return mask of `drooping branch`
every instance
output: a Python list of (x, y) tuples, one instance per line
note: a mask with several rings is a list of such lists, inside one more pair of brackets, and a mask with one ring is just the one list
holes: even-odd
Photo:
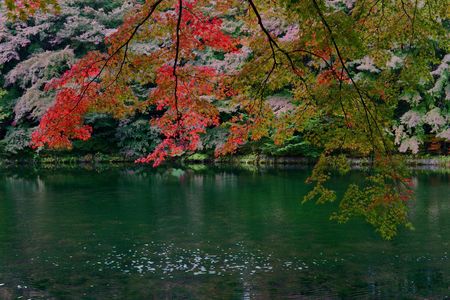
[(131, 32), (129, 36), (124, 43), (123, 43), (108, 56), (104, 61), (98, 73), (88, 82), (79, 95), (78, 99), (73, 108), (67, 114), (69, 115), (72, 111), (76, 109), (79, 104), (83, 99), (88, 90), (93, 83), (99, 79), (101, 75), (107, 67), (111, 60), (123, 49), (125, 49), (122, 61), (115, 77), (115, 80), (117, 80), (121, 73), (126, 60), (127, 55), (130, 43), (137, 33), (140, 28), (148, 21), (153, 14), (157, 8), (164, 0), (157, 0), (151, 7), (149, 11), (145, 17), (137, 24)]
[(275, 70), (278, 64), (276, 57), (276, 52), (274, 46), (277, 47), (277, 45), (276, 41), (272, 38), (270, 34), (263, 24), (262, 19), (256, 7), (256, 6), (252, 0), (248, 0), (251, 7), (257, 18), (259, 26), (266, 36), (268, 42), (271, 50), (272, 64), (271, 68), (267, 74), (265, 79), (264, 79), (258, 92), (259, 93), (261, 94), (261, 98), (263, 97), (263, 93), (266, 86), (272, 74)]
[(363, 107), (365, 116), (369, 130), (370, 137), (372, 142), (372, 146), (375, 154), (375, 145), (374, 134), (372, 129), (372, 125), (371, 118), (379, 134), (383, 144), (386, 152), (387, 152), (387, 146), (382, 132), (380, 128), (376, 119), (371, 112), (365, 100), (362, 92), (360, 88), (355, 81), (348, 68), (347, 67), (335, 38), (334, 39), (334, 34), (316, 0), (312, 0), (314, 6), (320, 18), (322, 23), (328, 32), (329, 36), (343, 69), (346, 73), (358, 95), (360, 101)]
[(415, 23), (417, 10), (418, 4), (418, 0), (415, 0), (414, 6), (414, 10), (412, 16), (408, 12), (404, 0), (401, 0), (401, 7), (404, 14), (407, 18), (410, 23), (411, 28), (410, 47), (412, 46), (413, 41), (415, 34)]
[(289, 52), (282, 48), (270, 33), (263, 23), (261, 15), (258, 10), (253, 0), (248, 0), (250, 6), (257, 18), (258, 24), (260, 28), (266, 37), (269, 44), (271, 50), (272, 60), (272, 66), (261, 86), (259, 93), (261, 93), (261, 97), (263, 97), (263, 92), (271, 76), (279, 64), (276, 58), (276, 51), (280, 52), (286, 57), (293, 72), (295, 74), (299, 77), (306, 89), (312, 98), (314, 98), (312, 94), (310, 93), (309, 88), (305, 79), (302, 75), (302, 72), (296, 67), (294, 62)]
[(264, 25), (260, 14), (253, 0), (248, 0), (253, 12), (254, 12), (257, 18), (259, 26), (263, 32), (266, 36), (271, 48), (273, 56), (275, 60), (275, 51), (274, 47), (284, 55), (288, 61), (290, 66), (295, 74), (300, 77), (301, 80), (306, 84), (306, 80), (301, 76), (301, 73), (297, 68), (294, 63), (292, 58), (288, 52), (280, 46), (267, 29)]
[[(124, 42), (123, 42), (107, 56), (100, 56), (100, 60), (97, 53), (93, 52), (88, 53), (85, 58), (78, 63), (74, 69), (74, 67), (54, 83), (50, 85), (63, 87), (69, 82), (75, 80), (75, 86), (80, 84), (80, 92), (75, 92), (73, 88), (64, 88), (58, 92), (56, 106), (60, 105), (60, 108), (52, 108), (51, 116), (44, 115), (45, 122), (41, 122), (40, 128), (33, 133), (34, 144), (35, 148), (43, 144), (42, 140), (49, 132), (57, 130), (58, 134), (58, 139), (63, 139), (63, 132), (59, 130), (63, 122), (74, 123), (74, 120), (79, 118), (80, 112), (74, 114), (82, 105), (82, 112), (87, 110), (87, 104), (81, 104), (85, 98), (92, 95), (94, 91), (90, 88), (94, 85), (99, 88), (97, 82), (112, 60), (124, 49), (124, 55), (119, 68), (112, 83), (107, 86), (106, 89), (118, 79), (126, 60), (130, 43), (140, 29), (150, 18), (159, 6), (164, 0), (156, 0), (149, 8), (148, 12), (145, 15), (132, 29)], [(56, 115), (57, 109), (62, 109)], [(103, 62), (100, 67), (96, 65)], [(83, 128), (84, 132), (86, 132), (86, 128)], [(95, 91), (98, 95), (99, 90)], [(68, 99), (70, 94), (70, 102)], [(78, 130), (75, 134), (79, 134)], [(88, 61), (93, 58), (93, 61)], [(89, 78), (86, 83), (86, 78)], [(75, 124), (70, 125), (75, 127)], [(74, 128), (69, 129), (74, 131)]]

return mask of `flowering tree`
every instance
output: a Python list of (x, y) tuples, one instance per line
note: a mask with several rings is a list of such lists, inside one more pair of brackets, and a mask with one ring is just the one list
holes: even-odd
[(15, 123), (19, 122), (22, 118), (39, 119), (53, 103), (54, 93), (49, 93), (42, 90), (43, 86), (51, 79), (60, 75), (59, 68), (64, 68), (68, 69), (74, 63), (75, 59), (74, 53), (71, 49), (67, 48), (59, 51), (47, 51), (34, 55), (30, 58), (20, 63), (5, 76), (6, 86), (16, 86), (25, 90), (24, 94), (20, 97), (15, 105), (14, 111), (15, 115), (14, 119)]
[[(91, 51), (61, 77), (49, 83), (46, 88), (57, 90), (56, 103), (46, 112), (32, 138), (33, 147), (70, 148), (73, 140), (88, 140), (93, 129), (83, 121), (88, 112), (106, 112), (120, 119), (154, 108), (157, 112), (149, 122), (160, 130), (163, 139), (153, 152), (136, 161), (158, 165), (168, 158), (197, 150), (200, 145), (200, 138), (207, 128), (222, 126), (228, 129), (227, 141), (216, 148), (216, 156), (236, 152), (246, 142), (270, 138), (280, 145), (297, 133), (301, 133), (305, 139), (323, 151), (309, 181), (316, 185), (304, 199), (315, 199), (319, 202), (333, 201), (337, 195), (325, 185), (333, 172), (345, 173), (350, 169), (345, 155), (371, 157), (374, 169), (361, 185), (351, 185), (341, 200), (341, 211), (333, 217), (344, 222), (351, 216), (359, 215), (364, 217), (387, 238), (394, 236), (398, 225), (407, 223), (406, 204), (411, 195), (411, 188), (404, 169), (391, 155), (397, 142), (402, 150), (416, 151), (416, 143), (405, 141), (404, 128), (397, 127), (395, 141), (390, 134), (395, 109), (409, 91), (439, 83), (432, 73), (437, 51), (448, 52), (445, 3), (401, 0), (386, 1), (322, 1), (318, 0), (271, 2), (248, 0), (227, 0), (216, 2), (201, 0), (148, 0), (141, 4), (131, 5), (122, 25), (106, 37), (107, 51)], [(448, 116), (442, 116), (443, 108), (428, 106), (429, 111), (419, 118), (413, 111), (402, 117), (400, 121), (411, 128), (422, 122), (432, 125), (435, 133), (444, 136), (448, 126)], [(281, 107), (264, 99), (281, 90), (287, 91), (293, 96)], [(219, 109), (225, 104), (240, 108), (230, 121), (222, 122)], [(136, 92), (136, 86), (153, 87), (144, 95)]]
[[(45, 90), (45, 85), (51, 80), (60, 76), (80, 57), (91, 49), (104, 49), (104, 38), (110, 34), (122, 23), (124, 12), (128, 10), (132, 2), (119, 0), (68, 0), (58, 3), (58, 9), (27, 11), (27, 17), (21, 18), (5, 11), (6, 7), (0, 2), (0, 82), (7, 92), (0, 99), (0, 154), (5, 155), (27, 155), (30, 149), (31, 133), (49, 107), (54, 104), (56, 91), (52, 90)], [(96, 126), (101, 123), (100, 118), (88, 118), (88, 122), (93, 121), (92, 125)], [(93, 140), (91, 144), (102, 146)], [(114, 136), (114, 131), (110, 135)]]
[[(58, 10), (57, 14), (51, 14), (38, 11), (31, 15), (25, 20), (8, 18), (8, 14), (0, 5), (0, 64), (2, 65), (13, 62), (23, 60), (23, 56), (29, 46), (35, 43), (39, 43), (44, 46), (46, 51), (61, 50), (68, 46), (78, 52), (83, 51), (79, 48), (94, 48), (95, 45), (103, 44), (105, 37), (115, 31), (117, 26), (121, 23), (125, 12), (131, 7), (131, 3), (120, 0), (107, 1), (100, 0), (93, 4), (90, 0), (69, 0), (61, 3)], [(104, 8), (97, 8), (93, 6), (95, 4), (103, 7), (109, 4), (110, 8), (107, 12)]]
[(394, 125), (395, 138), (395, 142), (399, 147), (399, 152), (406, 152), (410, 150), (414, 154), (419, 151), (419, 146), (424, 143), (427, 133), (432, 134), (437, 138), (443, 140), (450, 141), (450, 70), (449, 66), (450, 62), (450, 54), (445, 54), (441, 61), (429, 75), (429, 80), (420, 82), (416, 88), (405, 88), (401, 95), (400, 99), (407, 104), (408, 110), (400, 118), (398, 124)]

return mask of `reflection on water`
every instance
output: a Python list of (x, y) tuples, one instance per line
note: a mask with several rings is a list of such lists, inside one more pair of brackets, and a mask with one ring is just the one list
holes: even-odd
[[(118, 170), (55, 170), (3, 171), (0, 176), (0, 299), (15, 299), (21, 296), (25, 299), (84, 299), (212, 298), (253, 299), (278, 298), (384, 298), (441, 299), (450, 294), (450, 197), (449, 174), (419, 173), (413, 178), (418, 200), (410, 203), (410, 214), (415, 227), (414, 231), (403, 230), (394, 241), (382, 241), (369, 226), (358, 220), (340, 226), (327, 219), (337, 205), (317, 206), (311, 203), (301, 205), (300, 200), (310, 187), (303, 184), (308, 170), (264, 170), (210, 169), (200, 168), (196, 171), (178, 169), (156, 170), (126, 168)], [(359, 174), (355, 172), (348, 178), (334, 180), (335, 189), (343, 191), (348, 180), (357, 179)]]

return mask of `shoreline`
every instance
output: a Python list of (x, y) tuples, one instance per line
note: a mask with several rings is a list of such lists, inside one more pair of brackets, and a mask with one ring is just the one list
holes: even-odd
[[(248, 166), (265, 166), (269, 167), (282, 166), (314, 166), (317, 160), (311, 158), (291, 156), (285, 156), (279, 157), (251, 154), (225, 157), (217, 159), (205, 154), (193, 154), (193, 155), (172, 160), (165, 165), (204, 165), (219, 166), (223, 165)], [(29, 165), (34, 166), (40, 166), (95, 165), (136, 165), (134, 159), (98, 153), (97, 154), (79, 155), (55, 155), (43, 156), (32, 158), (0, 158), (0, 167), (23, 166)], [(406, 164), (413, 169), (435, 170), (433, 169), (450, 170), (450, 156), (437, 156), (433, 157), (406, 157)], [(348, 158), (349, 162), (351, 168), (358, 169), (369, 166), (371, 161), (369, 158)]]

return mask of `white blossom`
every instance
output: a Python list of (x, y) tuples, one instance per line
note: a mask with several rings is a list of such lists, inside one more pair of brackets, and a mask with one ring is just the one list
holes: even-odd
[(23, 48), (27, 46), (31, 43), (31, 37), (35, 36), (46, 30), (50, 27), (50, 24), (40, 24), (32, 26), (27, 26), (27, 24), (23, 22), (17, 22), (10, 25), (10, 27), (6, 26), (7, 22), (6, 17), (2, 15), (0, 10), (0, 65), (1, 65), (13, 60), (20, 60), (19, 51)]
[(415, 137), (408, 138), (403, 140), (400, 145), (399, 150), (400, 152), (404, 153), (408, 151), (409, 149), (413, 154), (417, 154), (419, 151), (419, 147), (420, 141), (414, 136)]
[(442, 126), (446, 124), (446, 120), (445, 119), (441, 114), (441, 110), (439, 108), (435, 108), (429, 111), (428, 111), (424, 118), (425, 123), (429, 124), (432, 128), (432, 132), (437, 132)]
[(250, 55), (252, 51), (250, 47), (244, 46), (238, 50), (240, 51), (231, 52), (225, 54), (223, 60), (212, 58), (210, 53), (202, 54), (202, 58), (206, 63), (206, 64), (220, 72), (233, 73), (237, 71), (242, 66), (245, 61)]
[(450, 141), (450, 128), (448, 128), (436, 135), (436, 137), (447, 139), (445, 140)]
[(359, 66), (355, 68), (360, 71), (367, 71), (371, 73), (379, 73), (380, 71), (375, 65), (373, 60), (371, 57), (367, 56), (366, 56), (361, 59), (361, 60), (355, 61), (360, 64), (359, 65)]
[(444, 73), (443, 72), (449, 69), (450, 59), (450, 54), (446, 54), (442, 60), (440, 65), (438, 66), (436, 70), (432, 71), (431, 74), (435, 76), (440, 76)]
[(284, 35), (279, 40), (284, 42), (293, 41), (297, 39), (298, 39), (299, 33), (299, 27), (296, 25), (289, 25)]
[(355, 6), (356, 0), (326, 0), (325, 3), (328, 7), (331, 7), (335, 9), (340, 9), (338, 8), (344, 7), (350, 10), (351, 9)]
[(29, 59), (21, 62), (5, 76), (6, 81), (6, 85), (17, 85), (24, 89), (28, 86), (33, 85), (38, 81), (44, 78), (49, 79), (59, 76), (59, 72), (52, 72), (50, 67), (58, 65), (67, 65), (69, 68), (75, 61), (75, 55), (72, 49), (68, 48), (57, 51), (48, 51), (31, 56)]
[(39, 119), (53, 102), (54, 98), (54, 94), (43, 91), (44, 85), (51, 79), (60, 75), (58, 69), (65, 65), (68, 69), (75, 61), (75, 55), (72, 49), (66, 48), (58, 51), (48, 51), (37, 54), (20, 63), (5, 76), (6, 85), (15, 85), (25, 90), (24, 94), (18, 99), (14, 108), (15, 118), (15, 123), (24, 118)]
[(398, 125), (400, 126), (395, 126), (393, 127), (395, 139), (395, 144), (398, 145), (400, 144), (402, 139), (404, 138), (406, 134), (404, 130), (404, 125)]
[(291, 103), (292, 99), (289, 97), (276, 96), (272, 96), (268, 98), (267, 97), (267, 101), (272, 110), (275, 114), (277, 116), (279, 116), (283, 114), (291, 111), (295, 108), (293, 104)]
[(417, 92), (413, 92), (415, 93), (407, 93), (401, 96), (400, 99), (405, 101), (409, 103), (410, 105), (414, 107), (419, 105), (422, 99), (421, 95)]
[(404, 62), (403, 58), (400, 57), (395, 55), (392, 55), (391, 59), (386, 63), (386, 66), (389, 68), (394, 69), (398, 69), (402, 67)]
[(418, 125), (422, 123), (422, 116), (418, 113), (414, 111), (411, 110), (407, 112), (400, 118), (401, 123), (406, 125), (410, 128), (416, 127)]

